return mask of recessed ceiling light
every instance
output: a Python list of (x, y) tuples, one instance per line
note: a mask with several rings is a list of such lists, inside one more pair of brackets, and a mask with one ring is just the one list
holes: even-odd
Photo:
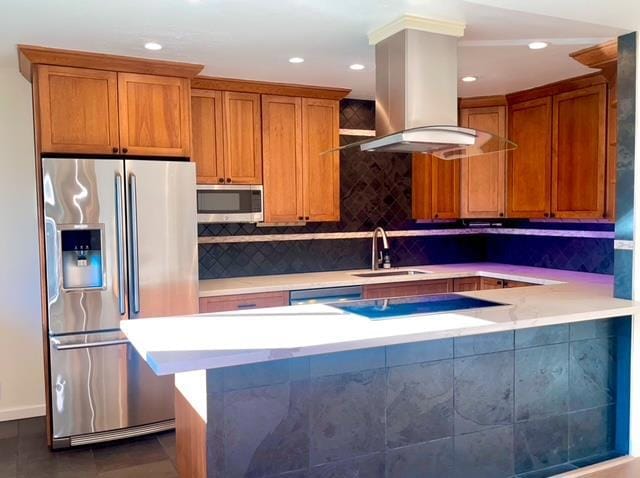
[(364, 69), (365, 67), (364, 65), (355, 63), (349, 66), (350, 69), (352, 70), (359, 71)]
[(539, 41), (533, 41), (535, 42), (530, 42), (528, 45), (529, 49), (536, 50), (547, 48), (548, 44), (547, 42)]
[(144, 44), (144, 47), (149, 50), (155, 51), (160, 50), (163, 48), (162, 45), (156, 42), (148, 42)]
[(303, 63), (305, 61), (304, 58), (298, 57), (291, 57), (290, 59), (289, 57), (289, 62), (295, 64)]
[(466, 82), (475, 82), (478, 78), (475, 76), (466, 76), (461, 78), (461, 81)]

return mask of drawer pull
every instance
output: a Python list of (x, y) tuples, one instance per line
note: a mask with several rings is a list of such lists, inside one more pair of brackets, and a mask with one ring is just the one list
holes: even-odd
[(255, 303), (251, 303), (249, 304), (238, 304), (237, 308), (239, 309), (248, 308), (253, 308), (257, 307), (257, 304)]

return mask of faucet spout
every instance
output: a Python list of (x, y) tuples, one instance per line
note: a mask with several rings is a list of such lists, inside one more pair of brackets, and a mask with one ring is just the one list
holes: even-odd
[[(390, 248), (388, 238), (386, 233), (382, 227), (378, 227), (374, 229), (372, 236), (372, 245), (371, 268), (373, 270), (378, 270), (382, 264), (382, 268), (390, 268), (391, 264), (388, 252)], [(382, 240), (383, 251), (378, 251), (378, 238), (379, 234)]]

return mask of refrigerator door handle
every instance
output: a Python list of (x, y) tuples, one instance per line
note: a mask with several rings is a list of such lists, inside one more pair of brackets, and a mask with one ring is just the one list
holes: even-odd
[(118, 339), (114, 340), (108, 340), (96, 342), (83, 342), (64, 344), (54, 344), (55, 349), (60, 351), (91, 348), (110, 346), (119, 345), (125, 345), (130, 342), (126, 339)]
[(130, 239), (131, 243), (130, 247), (131, 251), (131, 276), (130, 280), (131, 286), (132, 310), (134, 314), (138, 314), (140, 311), (139, 273), (138, 233), (137, 202), (137, 187), (135, 174), (130, 174), (129, 179), (130, 224), (131, 230)]
[(118, 274), (118, 293), (119, 309), (120, 315), (125, 315), (126, 311), (125, 296), (125, 282), (124, 278), (125, 274), (124, 247), (124, 211), (122, 202), (123, 190), (122, 176), (116, 173), (115, 182), (116, 206), (116, 222)]

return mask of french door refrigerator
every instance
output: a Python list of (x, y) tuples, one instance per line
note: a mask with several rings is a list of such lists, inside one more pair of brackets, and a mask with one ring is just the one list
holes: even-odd
[(198, 313), (198, 281), (195, 170), (193, 163), (145, 160), (43, 158), (43, 184), (46, 272), (48, 307), (49, 359), (52, 438), (53, 449), (108, 440), (168, 429), (174, 427), (173, 376), (157, 377), (129, 344), (119, 328), (119, 321)]

